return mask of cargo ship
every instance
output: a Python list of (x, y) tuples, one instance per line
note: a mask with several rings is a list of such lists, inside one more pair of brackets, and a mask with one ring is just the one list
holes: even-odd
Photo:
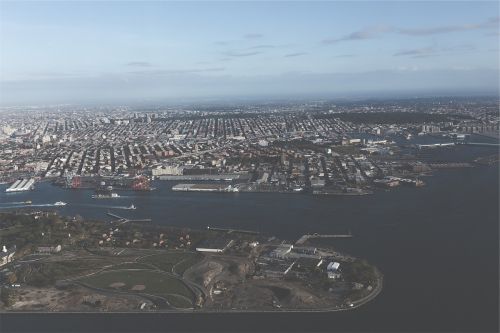
[(92, 195), (92, 198), (97, 199), (108, 199), (119, 198), (120, 196), (120, 195), (108, 189), (105, 190), (101, 189), (100, 190), (96, 190), (95, 194)]

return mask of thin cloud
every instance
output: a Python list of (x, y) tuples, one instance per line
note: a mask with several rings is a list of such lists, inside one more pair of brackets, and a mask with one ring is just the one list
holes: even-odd
[(333, 44), (344, 41), (350, 41), (359, 40), (372, 39), (378, 37), (383, 34), (389, 32), (393, 31), (393, 28), (383, 25), (368, 27), (358, 31), (353, 32), (349, 34), (339, 38), (332, 38), (326, 39), (321, 42), (324, 44)]
[(250, 34), (245, 34), (243, 37), (243, 38), (248, 39), (258, 39), (263, 37), (263, 35), (258, 33), (248, 33)]
[(500, 17), (493, 17), (481, 23), (473, 24), (447, 25), (430, 27), (412, 28), (399, 28), (382, 25), (367, 27), (361, 30), (355, 31), (345, 36), (334, 38), (330, 38), (322, 40), (322, 44), (333, 44), (345, 41), (350, 41), (372, 39), (376, 38), (388, 33), (396, 33), (408, 36), (425, 36), (457, 32), (490, 29), (498, 29), (500, 20)]
[(284, 57), (297, 57), (302, 56), (308, 54), (305, 52), (295, 52), (297, 53), (293, 53), (285, 54)]
[(257, 45), (246, 48), (248, 49), (267, 49), (274, 48), (277, 46), (270, 44), (260, 44), (262, 45)]
[(181, 69), (177, 70), (177, 69), (152, 70), (134, 71), (128, 72), (128, 74), (138, 75), (159, 76), (173, 75), (186, 74), (196, 73), (213, 72), (217, 72), (224, 71), (226, 67), (212, 67), (210, 68), (199, 68), (185, 69)]
[(215, 45), (224, 46), (229, 45), (235, 42), (233, 41), (215, 41), (214, 43)]
[(479, 29), (483, 28), (478, 24), (467, 24), (463, 25), (446, 26), (426, 28), (410, 29), (400, 29), (397, 31), (401, 34), (413, 36), (420, 36), (440, 34), (454, 32), (473, 30)]
[(433, 56), (437, 56), (445, 54), (460, 54), (470, 52), (476, 50), (475, 45), (465, 44), (440, 48), (433, 46), (419, 48), (403, 50), (395, 53), (394, 56), (408, 56), (416, 58), (421, 58)]
[(500, 32), (496, 31), (497, 32), (492, 32), (485, 34), (487, 36), (498, 37), (500, 36)]
[(470, 24), (454, 25), (431, 27), (427, 28), (405, 29), (399, 29), (398, 32), (405, 35), (416, 36), (420, 36), (431, 35), (456, 32), (475, 30), (497, 28), (500, 21), (500, 17), (496, 16), (498, 17), (493, 17), (481, 23), (475, 24)]
[(411, 49), (400, 51), (394, 54), (394, 56), (403, 56), (422, 57), (427, 57), (432, 55), (436, 55), (437, 51), (436, 48), (432, 47), (426, 47), (422, 48), (419, 48)]
[(232, 57), (247, 57), (257, 55), (262, 53), (263, 52), (255, 51), (248, 52), (234, 51), (230, 51), (223, 53), (227, 56)]
[(461, 44), (459, 45), (448, 47), (443, 48), (442, 50), (448, 52), (465, 52), (472, 51), (476, 50), (476, 47), (474, 45), (470, 44)]
[(152, 64), (150, 62), (142, 61), (134, 61), (126, 64), (126, 66), (135, 67), (152, 67)]
[(342, 54), (334, 56), (334, 58), (351, 58), (357, 56), (354, 54)]

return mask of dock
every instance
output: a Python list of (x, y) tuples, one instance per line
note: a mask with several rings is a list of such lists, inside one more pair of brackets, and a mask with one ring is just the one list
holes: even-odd
[(149, 219), (128, 219), (117, 215), (110, 212), (105, 213), (109, 216), (114, 217), (116, 220), (114, 222), (128, 223), (129, 222), (150, 222), (153, 220)]
[(320, 238), (351, 238), (354, 236), (350, 233), (346, 234), (306, 234), (297, 240), (295, 244), (297, 245), (304, 244), (307, 240), (311, 239)]
[(34, 187), (35, 179), (33, 178), (26, 178), (22, 179), (18, 179), (8, 188), (5, 191), (9, 193), (12, 192), (19, 192), (32, 190)]
[(178, 184), (172, 187), (172, 191), (193, 192), (238, 192), (238, 188), (231, 185), (226, 184), (200, 183), (193, 184)]
[(444, 143), (423, 144), (420, 144), (416, 145), (419, 149), (426, 148), (431, 148), (442, 147), (459, 145), (478, 146), (492, 147), (496, 147), (500, 146), (500, 144), (499, 143), (495, 143), (475, 142), (446, 142)]
[(247, 230), (235, 229), (226, 228), (222, 228), (207, 226), (207, 230), (218, 231), (226, 232), (231, 233), (238, 233), (255, 234), (259, 234), (259, 232)]

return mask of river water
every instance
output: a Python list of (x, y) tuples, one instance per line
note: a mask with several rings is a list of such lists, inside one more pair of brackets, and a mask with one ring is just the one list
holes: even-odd
[[(477, 331), (497, 332), (498, 326), (499, 242), (498, 215), (498, 166), (481, 166), (473, 168), (436, 171), (433, 176), (424, 178), (426, 186), (418, 189), (402, 187), (396, 190), (378, 192), (374, 195), (355, 197), (320, 197), (298, 194), (249, 193), (226, 194), (218, 193), (180, 193), (171, 191), (172, 182), (155, 182), (156, 190), (148, 193), (120, 192), (120, 199), (98, 200), (91, 198), (92, 191), (62, 189), (47, 183), (38, 184), (34, 191), (7, 195), (0, 186), (0, 210), (10, 206), (9, 202), (32, 200), (34, 204), (47, 204), (63, 200), (69, 205), (57, 209), (64, 214), (109, 220), (105, 213), (110, 210), (121, 216), (132, 218), (151, 218), (154, 223), (204, 229), (207, 225), (256, 230), (293, 242), (306, 232), (330, 233), (352, 231), (354, 238), (330, 242), (339, 250), (364, 258), (379, 267), (385, 277), (383, 291), (375, 300), (355, 310), (335, 313), (197, 314), (15, 314), (2, 316), (0, 324), (2, 331), (66, 331), (70, 329), (84, 331), (113, 329), (118, 332), (175, 330), (180, 331), (326, 331), (354, 331), (358, 332), (389, 331), (433, 331)], [(427, 158), (439, 160), (470, 160), (477, 156), (498, 152), (497, 148), (461, 147), (450, 149), (437, 149)], [(135, 211), (108, 208), (107, 206), (129, 206), (132, 202), (138, 207)]]

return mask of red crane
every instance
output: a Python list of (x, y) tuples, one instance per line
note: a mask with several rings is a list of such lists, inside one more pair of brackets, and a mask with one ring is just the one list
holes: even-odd
[(132, 189), (137, 191), (141, 191), (150, 190), (150, 180), (145, 176), (139, 176), (135, 178), (132, 184)]
[(80, 188), (81, 184), (81, 177), (79, 176), (74, 176), (73, 178), (72, 176), (71, 184), (71, 188), (76, 189), (76, 188)]

